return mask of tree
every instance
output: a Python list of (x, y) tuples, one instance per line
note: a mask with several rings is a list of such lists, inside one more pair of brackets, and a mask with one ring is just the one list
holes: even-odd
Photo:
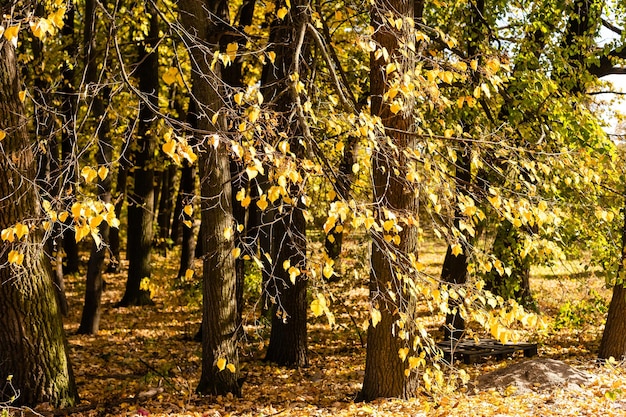
[[(301, 187), (302, 177), (299, 173), (283, 188), (286, 193), (273, 200), (269, 193), (272, 186), (267, 180), (263, 185), (264, 197), (268, 198), (271, 206), (264, 210), (262, 217), (262, 232), (265, 237), (261, 249), (264, 266), (265, 290), (272, 301), (272, 325), (269, 344), (265, 359), (280, 365), (300, 367), (308, 365), (307, 330), (307, 277), (303, 272), (306, 268), (306, 224)], [(292, 111), (300, 93), (293, 83), (306, 79), (305, 74), (306, 67), (300, 61), (306, 61), (310, 54), (308, 41), (304, 35), (310, 12), (308, 2), (297, 0), (289, 4), (276, 1), (277, 10), (284, 6), (289, 9), (285, 19), (275, 19), (270, 26), (269, 44), (275, 54), (275, 62), (266, 62), (261, 79), (263, 95), (271, 110), (277, 119), (277, 125), (287, 139), (288, 149), (295, 157), (285, 159), (285, 167), (277, 167), (274, 177), (279, 178), (281, 169), (287, 171), (283, 176), (288, 176), (288, 169), (298, 171), (297, 161), (305, 157), (305, 142), (309, 139), (304, 135), (305, 123), (300, 116), (295, 123)]]
[[(19, 393), (15, 403), (33, 405), (46, 401), (55, 406), (72, 406), (78, 398), (67, 351), (67, 347), (58, 303), (54, 291), (50, 265), (43, 252), (41, 231), (36, 228), (40, 213), (36, 190), (33, 184), (36, 173), (36, 161), (31, 148), (33, 141), (27, 132), (24, 106), (18, 95), (21, 89), (15, 52), (10, 39), (18, 40), (16, 32), (14, 37), (3, 37), (0, 41), (0, 131), (2, 151), (0, 159), (1, 192), (4, 197), (0, 205), (0, 227), (3, 231), (0, 276), (0, 371), (0, 401), (10, 400), (14, 393), (5, 382), (11, 378), (10, 383)], [(5, 13), (10, 2), (1, 2), (0, 7)]]
[[(396, 242), (385, 239), (383, 233), (373, 233), (370, 280), (369, 285), (372, 319), (367, 334), (366, 365), (363, 386), (358, 399), (368, 401), (381, 397), (409, 398), (415, 395), (418, 384), (417, 374), (411, 371), (399, 353), (407, 345), (398, 335), (398, 321), (411, 322), (415, 299), (406, 291), (401, 270), (392, 253), (399, 254), (403, 257), (412, 254), (416, 257), (417, 245), (417, 230), (408, 221), (400, 229), (394, 220), (398, 218), (411, 219), (417, 212), (417, 197), (414, 191), (407, 187), (405, 175), (401, 167), (407, 167), (406, 155), (417, 145), (414, 133), (415, 120), (410, 103), (406, 103), (404, 109), (392, 109), (389, 101), (384, 99), (394, 83), (401, 83), (403, 74), (411, 71), (415, 64), (415, 56), (410, 53), (401, 54), (400, 43), (409, 42), (415, 39), (413, 22), (414, 2), (403, 0), (383, 0), (375, 3), (371, 10), (371, 19), (374, 32), (372, 38), (377, 44), (377, 50), (387, 49), (391, 61), (395, 66), (395, 71), (388, 71), (387, 63), (382, 53), (372, 52), (370, 63), (371, 113), (380, 118), (384, 130), (378, 133), (378, 145), (372, 156), (373, 200), (376, 206), (377, 221), (382, 224), (388, 221), (393, 222), (385, 230), (391, 235), (397, 235)], [(401, 19), (402, 25), (395, 25), (396, 19)]]
[(228, 22), (228, 3), (224, 0), (186, 0), (180, 4), (183, 25), (190, 30), (184, 35), (193, 47), (189, 51), (192, 67), (192, 99), (195, 103), (197, 122), (196, 139), (204, 144), (200, 154), (199, 165), (201, 182), (202, 210), (203, 285), (202, 372), (197, 391), (201, 393), (219, 395), (229, 393), (240, 395), (241, 389), (237, 343), (237, 328), (239, 324), (237, 317), (235, 260), (232, 254), (234, 243), (232, 238), (233, 224), (229, 152), (224, 143), (217, 143), (216, 147), (202, 140), (203, 135), (224, 127), (218, 116), (213, 123), (213, 117), (220, 110), (221, 98), (221, 64), (217, 63), (212, 68), (210, 56), (219, 48), (219, 40), (224, 30), (220, 22)]
[[(93, 241), (88, 264), (85, 291), (85, 298), (80, 326), (77, 331), (80, 334), (94, 334), (98, 333), (101, 310), (101, 300), (104, 284), (103, 275), (105, 268), (106, 253), (109, 240), (109, 222), (102, 222), (99, 226), (99, 241)], [(100, 169), (108, 169), (112, 162), (113, 148), (110, 132), (110, 124), (106, 112), (105, 104), (110, 98), (110, 87), (105, 87), (100, 91), (95, 91), (92, 104), (93, 114), (98, 123), (95, 128), (98, 141), (96, 160)], [(97, 62), (96, 24), (97, 18), (94, 0), (86, 0), (85, 5), (85, 18), (84, 43), (86, 51), (84, 59), (85, 73), (84, 79), (88, 89), (95, 89), (98, 81)], [(98, 200), (105, 204), (111, 204), (111, 191), (112, 185), (111, 176), (107, 174), (98, 178), (97, 186)]]
[(152, 3), (145, 3), (149, 17), (149, 30), (146, 38), (140, 43), (138, 56), (139, 62), (137, 72), (139, 80), (139, 89), (141, 93), (137, 136), (133, 145), (132, 161), (134, 165), (133, 184), (132, 192), (128, 198), (128, 226), (127, 249), (129, 261), (128, 277), (125, 293), (118, 306), (141, 305), (152, 304), (149, 291), (141, 288), (142, 280), (151, 278), (151, 253), (153, 241), (154, 199), (154, 170), (156, 143), (156, 137), (154, 117), (154, 109), (158, 109), (159, 78), (158, 53), (159, 23), (158, 11)]

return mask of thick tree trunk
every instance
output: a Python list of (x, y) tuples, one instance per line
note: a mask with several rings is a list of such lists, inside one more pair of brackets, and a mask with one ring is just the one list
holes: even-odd
[(139, 114), (139, 123), (136, 141), (133, 145), (134, 179), (133, 191), (128, 200), (127, 251), (129, 266), (125, 293), (118, 305), (120, 306), (152, 304), (149, 291), (141, 289), (142, 280), (151, 278), (151, 256), (153, 240), (154, 202), (154, 155), (156, 148), (156, 140), (153, 119), (154, 115), (150, 106), (158, 108), (159, 75), (158, 70), (158, 53), (159, 21), (157, 12), (153, 8), (152, 3), (145, 3), (147, 10), (150, 14), (150, 26), (148, 36), (141, 44), (139, 50), (139, 63), (137, 73), (139, 80), (139, 90), (145, 95), (141, 100)]
[[(202, 374), (196, 391), (205, 394), (241, 394), (241, 384), (239, 380), (239, 363), (237, 343), (238, 326), (236, 298), (236, 278), (233, 254), (234, 242), (224, 230), (233, 229), (232, 206), (232, 195), (228, 149), (221, 143), (217, 148), (209, 146), (203, 149), (199, 159), (201, 180), (203, 248), (204, 259), (203, 278)], [(215, 90), (221, 81), (219, 63), (212, 70), (209, 65), (213, 52), (218, 48), (221, 31), (217, 25), (219, 21), (228, 21), (228, 3), (224, 0), (184, 0), (179, 4), (183, 25), (191, 30), (197, 37), (198, 42), (208, 42), (213, 50), (194, 46), (189, 52), (192, 57), (192, 76), (193, 86), (192, 95), (198, 107), (198, 127), (200, 132), (209, 132), (215, 129), (210, 120), (220, 106), (220, 91)]]
[[(34, 230), (16, 243), (3, 242), (0, 259), (0, 375), (0, 403), (9, 400), (17, 389), (20, 394), (15, 402), (32, 406), (47, 401), (54, 406), (71, 406), (78, 400), (77, 393), (67, 353), (67, 347), (61, 317), (52, 282), (50, 266), (44, 254), (39, 230)], [(3, 153), (0, 157), (0, 193), (3, 197), (0, 203), (0, 229), (10, 228), (20, 221), (36, 228), (38, 224), (28, 224), (25, 219), (33, 219), (40, 215), (36, 192), (33, 187), (36, 171), (32, 140), (27, 135), (24, 108), (18, 94), (22, 88), (18, 78), (15, 52), (8, 40), (0, 39), (0, 128), (6, 135), (2, 142)], [(8, 255), (11, 250), (16, 250), (24, 255), (22, 264), (8, 264)], [(0, 8), (5, 11), (6, 2), (0, 2)], [(6, 379), (12, 374), (10, 386)]]
[[(358, 397), (359, 400), (368, 401), (381, 397), (409, 398), (415, 395), (418, 384), (417, 372), (405, 373), (409, 366), (398, 356), (399, 349), (408, 348), (406, 341), (401, 339), (395, 330), (395, 324), (403, 315), (408, 324), (414, 319), (414, 298), (404, 290), (400, 275), (402, 265), (392, 261), (391, 251), (406, 257), (409, 253), (417, 256), (417, 227), (402, 224), (399, 244), (387, 243), (382, 233), (373, 233), (370, 280), (370, 300), (373, 310), (380, 312), (380, 321), (369, 325), (367, 336), (366, 366), (362, 389)], [(417, 215), (417, 197), (412, 189), (405, 184), (403, 169), (406, 165), (404, 150), (415, 148), (415, 137), (412, 133), (414, 123), (410, 103), (405, 103), (406, 109), (395, 114), (390, 111), (388, 102), (383, 101), (390, 84), (385, 70), (387, 63), (382, 57), (377, 60), (373, 52), (370, 63), (371, 113), (381, 117), (385, 127), (385, 131), (373, 153), (372, 160), (372, 172), (374, 192), (373, 200), (376, 205), (378, 222), (382, 224), (387, 218), (384, 213), (390, 211), (399, 217)], [(386, 17), (391, 12), (395, 18), (414, 18), (414, 2), (410, 0), (381, 0), (372, 6), (371, 19), (375, 32), (373, 38), (381, 48), (386, 48), (392, 59), (398, 59), (398, 70), (400, 75), (413, 69), (411, 57), (399, 55), (399, 41), (411, 39), (414, 29), (405, 19), (401, 30), (390, 26)]]

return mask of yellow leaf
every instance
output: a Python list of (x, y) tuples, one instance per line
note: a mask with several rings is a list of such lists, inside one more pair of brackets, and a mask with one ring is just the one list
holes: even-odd
[(394, 114), (396, 114), (402, 109), (402, 105), (400, 104), (396, 101), (394, 101), (391, 105), (390, 107), (390, 111)]
[(162, 145), (162, 149), (166, 155), (170, 156), (173, 159), (176, 151), (177, 143), (178, 142), (171, 140), (169, 141), (168, 141)]
[(50, 25), (47, 19), (41, 18), (35, 22), (31, 21), (29, 24), (32, 32), (38, 39), (43, 40), (47, 34), (51, 31)]
[(451, 138), (454, 134), (455, 133), (454, 129), (446, 129), (444, 132), (444, 137), (447, 138)]
[(17, 43), (19, 30), (20, 26), (18, 25), (7, 27), (4, 32), (4, 37), (10, 42), (12, 43), (14, 47), (17, 47)]
[(187, 216), (192, 216), (193, 212), (193, 206), (189, 204), (188, 204), (184, 206), (183, 211)]
[(94, 217), (93, 216), (90, 220), (89, 218), (89, 225), (91, 229), (93, 229), (99, 226), (103, 219), (103, 217), (102, 215), (98, 215)]
[(64, 222), (66, 221), (69, 215), (70, 214), (66, 211), (62, 211), (64, 212), (59, 213), (58, 217), (59, 221)]
[(238, 92), (240, 93), (236, 93), (233, 97), (234, 100), (237, 105), (241, 105), (243, 103), (243, 99), (244, 95), (243, 92)]
[(317, 295), (317, 299), (313, 300), (311, 303), (311, 309), (315, 317), (318, 317), (322, 315), (326, 311), (327, 307), (326, 301), (324, 296), (323, 295), (318, 293)]
[(238, 247), (234, 248), (231, 253), (233, 254), (232, 255), (235, 259), (239, 257), (241, 253), (241, 249)]
[(81, 171), (81, 175), (85, 180), (88, 183), (92, 182), (97, 176), (97, 171), (89, 166), (85, 166)]
[(461, 245), (457, 243), (458, 244), (453, 245), (451, 249), (452, 254), (455, 256), (457, 256), (463, 253), (463, 251)]
[(390, 231), (395, 225), (395, 221), (390, 219), (391, 220), (386, 220), (383, 224), (383, 229), (386, 231)]
[(48, 18), (56, 28), (62, 28), (64, 25), (64, 16), (66, 11), (66, 7), (62, 6), (57, 10), (55, 12), (48, 16)]
[(163, 74), (162, 78), (164, 82), (168, 85), (170, 85), (176, 82), (179, 75), (179, 69), (175, 67), (171, 67)]
[(242, 208), (243, 207), (245, 208), (248, 207), (251, 201), (251, 197), (247, 196), (241, 201)]
[(407, 347), (399, 349), (398, 353), (399, 357), (403, 363), (405, 361), (407, 356), (409, 352), (409, 348), (405, 348)]
[(91, 229), (88, 225), (85, 225), (81, 226), (77, 226), (75, 229), (75, 239), (77, 243), (81, 241), (84, 237), (91, 233)]
[(268, 204), (266, 195), (262, 195), (256, 203), (257, 207), (263, 211), (267, 208)]
[(238, 49), (239, 46), (237, 42), (232, 42), (228, 44), (226, 49), (226, 53), (231, 62), (235, 61)]
[(190, 269), (187, 269), (184, 276), (185, 280), (191, 280), (194, 274), (194, 270)]
[(273, 51), (269, 51), (267, 55), (271, 63), (274, 64), (276, 56), (276, 53)]
[(217, 361), (216, 365), (219, 371), (223, 371), (225, 368), (227, 363), (226, 359), (222, 358), (219, 358)]
[[(21, 102), (24, 102), (26, 97), (26, 92), (27, 91), (23, 90), (19, 92), (18, 95)], [(15, 39), (17, 39), (16, 37)]]
[(230, 363), (225, 367), (230, 371), (230, 372), (234, 374), (236, 372), (236, 368), (234, 364)]
[(24, 257), (24, 254), (19, 252), (15, 250), (11, 250), (8, 255), (8, 259), (9, 263), (16, 265), (22, 265)]
[(13, 228), (6, 228), (8, 229), (3, 229), (1, 233), (0, 234), (2, 240), (4, 241), (13, 242), (15, 237), (15, 229)]
[(450, 71), (444, 71), (439, 73), (439, 77), (446, 83), (448, 84), (452, 84), (454, 78), (454, 74)]
[(291, 266), (288, 271), (290, 276), (290, 280), (293, 285), (295, 285), (296, 279), (301, 273), (300, 269), (294, 266)]
[(17, 223), (15, 226), (15, 233), (19, 241), (23, 236), (28, 235), (29, 231), (29, 227), (21, 223)]
[[(287, 14), (288, 13), (288, 9), (284, 7), (281, 7), (277, 12), (277, 17), (282, 20)], [(272, 61), (273, 63), (273, 60)]]
[(183, 223), (187, 228), (191, 228), (193, 227), (193, 223), (192, 222), (188, 220), (184, 220)]
[(377, 309), (376, 308), (372, 308), (371, 313), (371, 318), (372, 326), (375, 328), (382, 318), (381, 312)]
[(258, 171), (256, 167), (254, 166), (247, 166), (246, 168), (246, 172), (248, 176), (248, 179), (251, 180), (255, 178), (258, 174)]
[(332, 264), (326, 263), (323, 268), (323, 271), (322, 271), (325, 278), (329, 279), (333, 275), (334, 271)]
[(478, 61), (475, 59), (470, 62), (470, 66), (473, 71), (476, 71), (478, 67)]
[(388, 75), (393, 72), (396, 71), (397, 67), (395, 63), (392, 62), (392, 63), (387, 64), (386, 69), (386, 74)]
[(102, 166), (102, 167), (99, 168), (97, 174), (98, 172), (98, 177), (102, 180), (104, 180), (108, 175), (109, 171), (107, 167)]
[(2, 141), (6, 136), (6, 132), (4, 130), (0, 130), (0, 141)]
[(356, 163), (352, 165), (352, 171), (355, 175), (356, 174), (358, 173), (360, 169), (360, 165), (357, 163)]

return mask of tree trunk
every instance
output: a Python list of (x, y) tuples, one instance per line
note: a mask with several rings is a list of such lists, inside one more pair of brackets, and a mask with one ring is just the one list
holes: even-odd
[(170, 238), (169, 240), (172, 217), (172, 213), (175, 201), (174, 199), (175, 193), (175, 184), (177, 169), (174, 164), (170, 164), (163, 172), (163, 177), (161, 185), (161, 189), (157, 219), (157, 223), (159, 228), (159, 235), (160, 243), (166, 248), (171, 248)]
[[(85, 297), (80, 325), (76, 333), (81, 334), (94, 334), (98, 333), (101, 310), (101, 298), (104, 285), (103, 274), (105, 266), (107, 247), (109, 240), (109, 224), (104, 220), (99, 226), (99, 233), (102, 241), (99, 245), (93, 242), (88, 263), (85, 293)], [(96, 158), (99, 167), (110, 167), (113, 155), (113, 145), (111, 140), (109, 120), (106, 114), (105, 105), (110, 99), (110, 87), (105, 87), (101, 93), (97, 92), (93, 99), (93, 118), (96, 122), (96, 132), (98, 139), (98, 146)], [(85, 19), (84, 44), (86, 48), (85, 63), (85, 82), (89, 87), (98, 82), (97, 61), (96, 62), (97, 51), (95, 23), (96, 21), (95, 0), (85, 0)], [(98, 177), (97, 189), (99, 200), (106, 204), (111, 203), (111, 176), (107, 175), (104, 179)]]
[[(224, 231), (233, 228), (231, 184), (228, 150), (223, 143), (216, 148), (209, 146), (203, 149), (199, 159), (201, 182), (203, 247), (204, 251), (203, 282), (202, 374), (196, 391), (205, 394), (241, 394), (241, 385), (239, 379), (239, 363), (237, 343), (237, 308), (235, 295), (236, 285), (235, 265), (232, 253), (234, 242)], [(218, 26), (219, 21), (229, 22), (227, 1), (223, 0), (184, 0), (179, 4), (183, 25), (191, 30), (198, 38), (197, 42), (210, 45), (212, 51), (196, 45), (188, 51), (192, 57), (192, 98), (198, 107), (198, 130), (207, 133), (215, 129), (210, 120), (220, 106), (220, 91), (216, 90), (221, 81), (220, 76), (221, 67), (219, 62), (212, 70), (209, 65), (213, 52), (218, 49), (221, 30)]]
[[(40, 231), (32, 230), (28, 235), (15, 243), (3, 242), (0, 260), (0, 353), (0, 403), (10, 400), (14, 393), (13, 389), (20, 391), (15, 404), (35, 405), (47, 401), (54, 406), (70, 406), (79, 401), (67, 353), (67, 347), (60, 313), (53, 286), (49, 262), (43, 252)], [(24, 219), (36, 219), (40, 214), (36, 193), (33, 187), (36, 174), (35, 158), (32, 152), (34, 142), (27, 136), (25, 110), (18, 93), (22, 88), (18, 78), (15, 51), (9, 41), (2, 39), (0, 43), (0, 128), (6, 135), (2, 142), (3, 153), (0, 157), (0, 193), (3, 197), (0, 203), (0, 229), (9, 228), (20, 222), (36, 228), (37, 224), (29, 223)], [(16, 250), (24, 255), (22, 264), (8, 264), (9, 250)], [(7, 4), (3, 1), (0, 7), (5, 13)], [(12, 381), (7, 382), (12, 374)]]
[(118, 305), (123, 306), (152, 304), (149, 291), (141, 289), (142, 280), (151, 278), (151, 255), (153, 240), (154, 189), (154, 155), (156, 148), (155, 126), (152, 120), (154, 116), (153, 111), (150, 107), (158, 108), (159, 75), (158, 70), (158, 54), (159, 22), (158, 15), (152, 3), (145, 3), (147, 10), (150, 14), (149, 32), (146, 39), (139, 46), (139, 62), (137, 72), (139, 80), (139, 88), (144, 96), (140, 100), (139, 123), (136, 141), (133, 145), (134, 181), (133, 190), (128, 200), (127, 251), (129, 266), (125, 293)]
[[(62, 69), (63, 82), (62, 87), (62, 99), (61, 110), (63, 122), (63, 127), (61, 131), (61, 148), (64, 176), (63, 181), (62, 200), (66, 209), (70, 208), (75, 199), (76, 186), (78, 181), (76, 150), (77, 143), (76, 130), (76, 122), (77, 96), (74, 86), (75, 70), (74, 72), (75, 62), (71, 62), (77, 55), (77, 46), (75, 38), (75, 3), (70, 0), (62, 29), (62, 35), (67, 56)], [(79, 260), (78, 245), (75, 238), (75, 233), (70, 215), (63, 229), (63, 249), (65, 253), (65, 258), (63, 272), (69, 274), (79, 273)], [(63, 280), (57, 277), (62, 285)]]
[[(126, 199), (128, 174), (128, 164), (124, 157), (125, 152), (122, 152), (116, 178), (115, 198), (114, 207), (116, 218), (120, 218), (123, 206)], [(109, 236), (110, 262), (107, 271), (110, 272), (118, 272), (120, 264), (120, 250), (121, 246), (119, 228), (111, 228)]]
[(624, 265), (626, 262), (626, 216), (625, 214), (622, 232), (622, 261), (619, 266), (616, 280), (616, 284), (613, 288), (613, 292), (599, 350), (599, 357), (605, 359), (612, 357), (617, 360), (620, 361), (626, 357), (626, 290), (624, 280)]
[[(395, 330), (395, 324), (404, 314), (407, 324), (414, 320), (414, 297), (402, 290), (403, 285), (399, 276), (402, 265), (392, 261), (390, 250), (405, 257), (409, 254), (417, 255), (417, 231), (415, 226), (402, 224), (399, 244), (387, 243), (382, 233), (373, 233), (370, 280), (369, 284), (371, 305), (380, 321), (371, 323), (368, 329), (365, 376), (358, 400), (369, 401), (381, 397), (394, 397), (406, 399), (415, 395), (418, 384), (417, 374), (412, 372), (405, 373), (409, 366), (398, 356), (399, 349), (408, 348), (406, 341), (401, 339)], [(385, 212), (392, 212), (398, 217), (415, 215), (417, 211), (417, 197), (412, 189), (405, 184), (403, 169), (407, 164), (404, 150), (414, 148), (416, 140), (412, 134), (413, 116), (410, 103), (405, 103), (406, 108), (395, 114), (391, 112), (388, 102), (383, 101), (390, 83), (385, 70), (387, 63), (382, 56), (378, 60), (373, 51), (370, 62), (371, 113), (381, 117), (386, 130), (379, 138), (379, 142), (372, 155), (373, 198), (377, 211), (377, 221), (381, 224), (387, 219)], [(371, 19), (374, 32), (373, 38), (380, 48), (386, 48), (392, 60), (397, 59), (397, 75), (390, 73), (389, 77), (400, 76), (413, 69), (414, 60), (410, 55), (402, 56), (399, 52), (399, 41), (412, 39), (414, 29), (406, 19), (400, 30), (390, 25), (386, 17), (390, 12), (397, 18), (414, 18), (414, 2), (410, 0), (381, 0), (372, 6)]]
[[(269, 296), (272, 303), (272, 326), (266, 359), (279, 365), (299, 367), (308, 365), (307, 330), (307, 314), (306, 293), (307, 289), (306, 264), (306, 224), (303, 213), (304, 208), (301, 197), (301, 184), (289, 184), (288, 189), (290, 203), (280, 198), (270, 205), (262, 215), (262, 254), (261, 258), (264, 262), (264, 291), (269, 291)], [(276, 113), (279, 119), (278, 126), (288, 137), (291, 152), (299, 159), (304, 157), (302, 127), (292, 120), (291, 113), (296, 98), (290, 94), (292, 88), (289, 77), (299, 64), (296, 60), (306, 61), (310, 55), (310, 46), (305, 38), (300, 45), (300, 33), (309, 18), (308, 2), (301, 0), (293, 1), (285, 19), (273, 21), (270, 30), (269, 45), (276, 55), (274, 63), (269, 62), (264, 66), (262, 76), (262, 85), (265, 101)], [(267, 193), (269, 184), (266, 180), (263, 191)], [(307, 78), (303, 71), (298, 76), (303, 80)], [(265, 258), (265, 253), (270, 255), (271, 263)], [(299, 48), (300, 55), (293, 56)], [(289, 261), (289, 269), (283, 266)], [(282, 1), (277, 3), (277, 7), (283, 5)]]

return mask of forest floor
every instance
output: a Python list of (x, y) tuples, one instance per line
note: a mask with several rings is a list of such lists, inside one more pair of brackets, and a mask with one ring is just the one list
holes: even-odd
[[(132, 416), (349, 416), (596, 416), (626, 415), (626, 369), (622, 363), (598, 364), (595, 359), (610, 294), (601, 278), (579, 272), (579, 268), (571, 265), (533, 270), (532, 286), (536, 298), (549, 326), (541, 334), (528, 335), (527, 339), (538, 343), (538, 358), (558, 360), (590, 376), (584, 384), (531, 385), (528, 389), (518, 389), (514, 386), (497, 386), (478, 391), (468, 386), (454, 392), (431, 395), (425, 393), (410, 401), (388, 399), (367, 403), (355, 403), (354, 399), (361, 387), (365, 361), (364, 332), (359, 327), (365, 318), (367, 293), (364, 244), (348, 243), (341, 270), (350, 272), (323, 290), (335, 296), (332, 306), (338, 324), (332, 330), (324, 317), (312, 318), (309, 325), (310, 367), (303, 369), (285, 369), (263, 362), (264, 346), (269, 336), (269, 326), (257, 318), (259, 308), (247, 305), (247, 339), (242, 345), (242, 373), (246, 377), (242, 398), (222, 397), (201, 397), (194, 393), (201, 370), (201, 345), (192, 339), (200, 324), (200, 290), (196, 279), (182, 284), (175, 282), (178, 260), (175, 252), (154, 255), (154, 273), (151, 283), (154, 306), (115, 308), (124, 290), (125, 273), (107, 274), (100, 333), (96, 336), (76, 335), (83, 302), (84, 276), (68, 276), (67, 291), (71, 312), (65, 320), (71, 351), (71, 359), (81, 398), (80, 406), (70, 410), (52, 410), (42, 405), (35, 411), (44, 415), (102, 416), (109, 415)], [(487, 359), (475, 365), (455, 364), (466, 370), (474, 382), (479, 376), (527, 360), (517, 354), (506, 360)], [(445, 248), (434, 246), (421, 251), (420, 258), (437, 275)], [(436, 329), (441, 325), (441, 317), (424, 317), (429, 328)], [(246, 290), (246, 299), (254, 299), (254, 285)]]

